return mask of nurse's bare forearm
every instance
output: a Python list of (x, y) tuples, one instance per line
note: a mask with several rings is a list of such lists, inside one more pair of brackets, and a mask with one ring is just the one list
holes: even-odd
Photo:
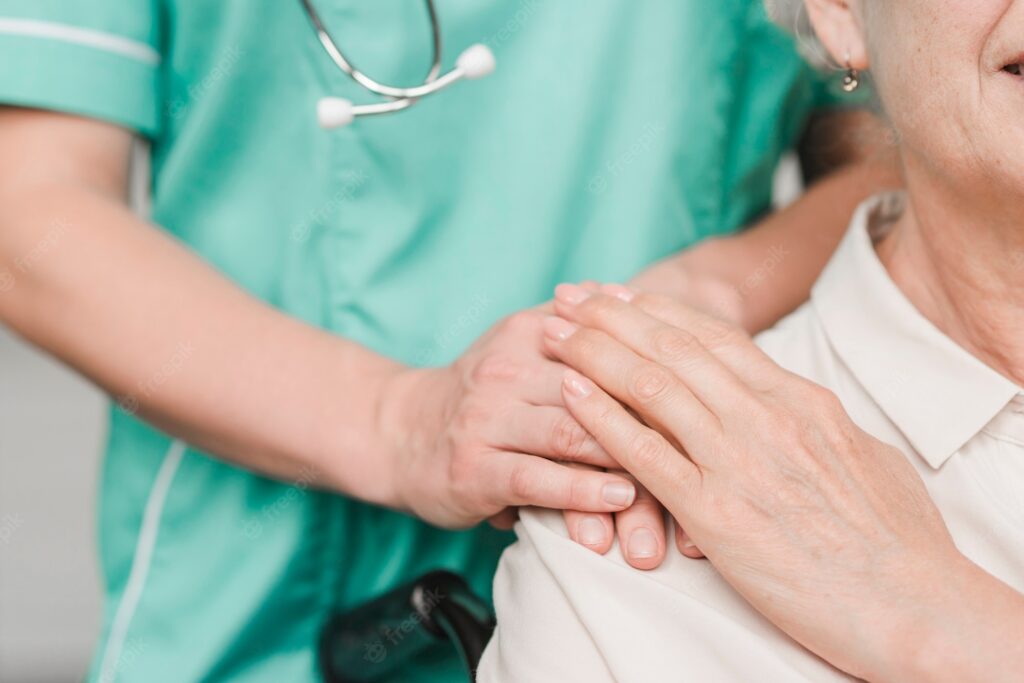
[(791, 205), (769, 216), (750, 229), (731, 237), (708, 243), (704, 257), (709, 261), (704, 266), (719, 269), (737, 290), (742, 311), (741, 324), (752, 333), (766, 329), (808, 299), (811, 287), (831, 256), (847, 228), (856, 207), (870, 196), (882, 190), (900, 187), (901, 183), (894, 164), (865, 162), (847, 166), (818, 181)]
[(891, 135), (883, 122), (864, 109), (824, 111), (811, 120), (800, 144), (800, 158), (809, 189), (796, 202), (737, 235), (709, 240), (650, 267), (635, 279), (635, 286), (671, 296), (736, 323), (753, 333), (765, 329), (806, 300), (812, 285), (844, 233), (856, 206), (869, 196), (882, 190), (900, 187), (902, 183)]
[[(19, 334), (75, 368), (167, 432), (240, 465), (283, 480), (302, 479), (316, 485), (358, 494), (362, 499), (391, 504), (389, 465), (377, 439), (375, 392), (399, 366), (356, 345), (293, 320), (249, 296), (157, 228), (142, 222), (103, 188), (88, 187), (52, 168), (45, 178), (34, 178), (30, 168), (19, 174), (0, 172), (0, 318)], [(0, 153), (0, 168), (16, 169)], [(34, 162), (22, 156), (22, 168)]]
[(632, 284), (641, 289), (668, 295), (741, 325), (751, 333), (766, 329), (807, 299), (810, 289), (843, 235), (856, 206), (870, 195), (884, 189), (899, 187), (899, 178), (893, 163), (863, 162), (840, 169), (811, 186), (797, 201), (745, 231), (732, 236), (708, 240), (656, 264), (637, 276)]
[(131, 133), (115, 126), (70, 116), (0, 108), (0, 320), (91, 379), (161, 429), (223, 459), (281, 480), (299, 480), (373, 503), (408, 511), (439, 527), (468, 527), (495, 516), (507, 523), (509, 507), (532, 506), (603, 513), (627, 509), (635, 497), (635, 486), (619, 474), (566, 467), (565, 460), (607, 468), (614, 463), (562, 407), (560, 390), (564, 369), (544, 356), (540, 344), (544, 314), (538, 310), (513, 315), (493, 327), (447, 368), (411, 369), (275, 311), (222, 276), (161, 229), (137, 218), (125, 205)]

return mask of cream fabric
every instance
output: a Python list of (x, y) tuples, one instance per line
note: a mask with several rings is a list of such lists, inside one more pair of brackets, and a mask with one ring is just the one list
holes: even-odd
[[(903, 196), (895, 194), (878, 197), (860, 208), (844, 241), (814, 288), (810, 302), (756, 340), (779, 364), (834, 390), (855, 422), (877, 437), (900, 448), (917, 467), (960, 548), (971, 559), (1018, 590), (1024, 590), (1024, 400), (1020, 388), (963, 350), (919, 314), (893, 283), (874, 252), (873, 241), (902, 209)], [(670, 547), (667, 561), (656, 571), (642, 572), (626, 566), (617, 546), (603, 558), (569, 541), (559, 512), (525, 511), (517, 528), (519, 540), (504, 554), (494, 585), (499, 628), (484, 656), (479, 673), (480, 682), (529, 682), (782, 681), (834, 681), (848, 678), (801, 647), (753, 610), (726, 584), (707, 561), (687, 560)]]

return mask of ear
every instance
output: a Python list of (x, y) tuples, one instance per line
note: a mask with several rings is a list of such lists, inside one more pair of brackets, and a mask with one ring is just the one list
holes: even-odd
[(850, 67), (863, 71), (871, 67), (860, 12), (860, 0), (805, 0), (810, 20), (819, 39), (836, 62), (845, 67), (848, 59)]

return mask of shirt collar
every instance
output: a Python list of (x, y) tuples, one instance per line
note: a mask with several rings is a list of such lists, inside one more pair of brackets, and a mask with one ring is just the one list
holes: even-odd
[(938, 468), (995, 417), (1021, 390), (1011, 381), (990, 368), (954, 342), (917, 311), (892, 280), (875, 253), (873, 239), (902, 212), (906, 200), (903, 192), (876, 196), (859, 207), (848, 232), (813, 289), (810, 301), (834, 350), (862, 386), (932, 468)]

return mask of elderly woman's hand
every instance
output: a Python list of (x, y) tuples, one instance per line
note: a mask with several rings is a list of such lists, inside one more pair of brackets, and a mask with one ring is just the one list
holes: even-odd
[[(884, 679), (896, 674), (891, 665), (921, 645), (913, 640), (924, 624), (958, 605), (960, 589), (976, 569), (958, 551), (916, 471), (898, 450), (877, 440), (854, 425), (833, 393), (779, 368), (739, 330), (663, 298), (633, 294), (621, 287), (594, 294), (570, 284), (558, 289), (557, 316), (544, 322), (549, 352), (594, 381), (570, 371), (563, 386), (567, 406), (581, 424), (673, 513), (687, 534), (738, 592), (787, 633), (838, 667), (865, 678)], [(619, 401), (642, 417), (642, 424)]]

